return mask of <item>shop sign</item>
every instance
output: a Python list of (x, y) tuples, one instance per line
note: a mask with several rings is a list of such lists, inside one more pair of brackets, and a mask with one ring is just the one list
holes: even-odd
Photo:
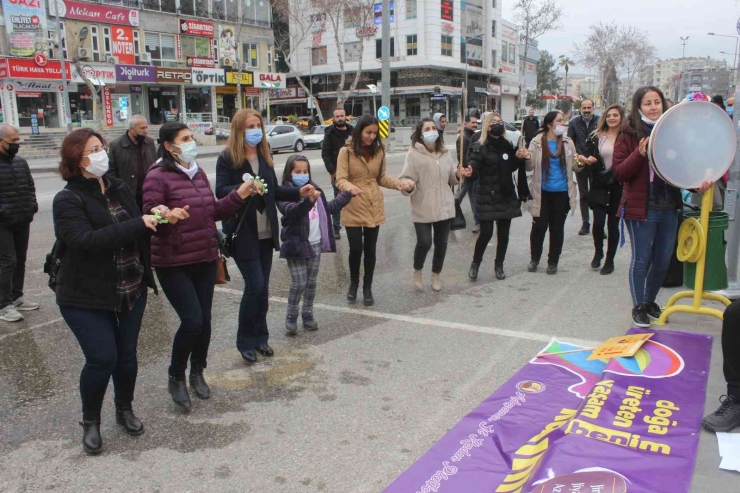
[(254, 78), (257, 82), (256, 86), (261, 88), (270, 87), (276, 89), (285, 89), (285, 74), (274, 73), (266, 72), (254, 72)]
[(236, 87), (231, 86), (226, 86), (224, 87), (216, 87), (216, 94), (233, 94), (233, 95), (237, 94), (237, 92)]
[(203, 135), (207, 134), (211, 134), (213, 129), (213, 122), (188, 122), (187, 125), (190, 130), (192, 134), (199, 134)]
[(139, 12), (136, 10), (106, 5), (86, 3), (69, 0), (50, 0), (50, 14), (65, 18), (82, 20), (99, 23), (129, 26), (139, 26)]
[[(253, 72), (241, 71), (241, 85), (252, 86), (254, 85)], [(238, 72), (230, 71), (226, 73), (226, 83), (229, 84), (236, 85), (237, 81), (237, 76)]]
[(192, 70), (192, 84), (198, 86), (222, 86), (226, 84), (224, 70), (222, 69), (194, 68)]
[(103, 91), (103, 97), (105, 118), (106, 122), (106, 126), (113, 126), (114, 122), (113, 117), (112, 101), (110, 88), (104, 86)]
[(252, 96), (258, 96), (260, 95), (260, 91), (258, 88), (252, 87), (243, 87), (243, 92), (245, 95)]
[[(86, 64), (81, 67), (84, 76), (96, 85), (105, 84), (115, 84), (116, 80), (116, 71), (114, 67), (109, 65)], [(73, 67), (72, 76), (72, 81), (80, 83), (84, 81), (80, 73), (78, 72), (76, 67)]]
[(503, 63), (500, 64), (499, 72), (502, 73), (516, 74), (516, 69), (514, 65), (510, 65)]
[(179, 84), (189, 84), (192, 79), (191, 69), (180, 69), (160, 67), (155, 67), (156, 71), (156, 82), (160, 83)]
[(270, 99), (287, 99), (296, 98), (296, 87), (288, 87), (290, 88), (270, 90)]
[(502, 88), (502, 93), (505, 95), (515, 95), (513, 96), (519, 95), (520, 90), (520, 86), (515, 86), (503, 85)]
[[(49, 60), (45, 66), (38, 66), (33, 59), (18, 59), (10, 58), (8, 61), (8, 77), (13, 78), (53, 79), (56, 80), (61, 80), (61, 63), (57, 60)], [(69, 62), (65, 62), (67, 74), (71, 74), (71, 67)]]
[(237, 41), (234, 32), (234, 28), (230, 26), (225, 26), (219, 25), (218, 49), (219, 55), (225, 63), (221, 65), (232, 66), (237, 57)]
[(497, 84), (488, 84), (488, 91), (489, 95), (494, 96), (500, 96), (501, 94), (501, 85)]
[(432, 94), (430, 97), (430, 101), (445, 101), (447, 98), (445, 94)]
[(474, 87), (474, 93), (477, 93), (486, 94), (487, 92), (486, 88), (482, 87)]
[(442, 22), (441, 25), (442, 30), (449, 33), (453, 32), (455, 27), (453, 23), (447, 22)]
[(133, 28), (129, 27), (114, 27), (112, 30), (112, 50), (114, 56), (118, 57), (120, 63), (125, 64), (135, 64), (135, 56), (133, 32)]
[(56, 90), (57, 82), (48, 82), (26, 81), (15, 81), (16, 90), (21, 91), (42, 91), (47, 92)]
[(37, 52), (45, 51), (47, 47), (47, 20), (45, 3), (40, 0), (2, 0), (9, 53), (16, 56), (25, 57), (31, 57)]
[(115, 65), (115, 80), (121, 82), (127, 82), (131, 81), (138, 82), (156, 82), (157, 80), (156, 67), (152, 66), (128, 65)]
[[(18, 125), (18, 111), (15, 93), (15, 91), (17, 84), (12, 81), (4, 85), (4, 93), (5, 97), (3, 101), (3, 116), (4, 122), (13, 125)], [(0, 83), (0, 88), (2, 87), (2, 83)]]
[(8, 67), (7, 60), (3, 58), (0, 58), (0, 79), (4, 79), (9, 77), (8, 72)]
[(184, 19), (180, 19), (180, 34), (187, 35), (208, 37), (213, 38), (214, 36), (214, 24), (197, 20)]
[(138, 85), (130, 85), (129, 88), (129, 92), (132, 94), (142, 94), (142, 86)]
[(43, 97), (41, 92), (23, 91), (17, 91), (16, 93), (19, 98), (39, 98)]
[[(212, 68), (215, 66), (215, 62), (213, 58), (208, 58), (187, 56), (186, 58), (187, 66), (195, 68)], [(223, 69), (219, 71), (223, 74)]]
[(454, 7), (453, 0), (441, 0), (441, 19), (447, 21), (454, 21), (453, 15)]

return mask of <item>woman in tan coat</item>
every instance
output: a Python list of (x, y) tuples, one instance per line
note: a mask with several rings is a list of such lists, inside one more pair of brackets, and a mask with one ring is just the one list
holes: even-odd
[(457, 164), (454, 158), (444, 145), (433, 120), (429, 118), (422, 118), (411, 136), (412, 146), (407, 155), (399, 180), (404, 184), (410, 184), (413, 188), (403, 193), (411, 197), (411, 216), (415, 228), (417, 240), (414, 252), (414, 271), (412, 282), (418, 290), (422, 289), (422, 270), (428, 253), (434, 242), (434, 251), (432, 265), (432, 290), (441, 291), (440, 274), (443, 266), (452, 219), (455, 215), (454, 196), (450, 187), (459, 183), (456, 173)]
[(376, 246), (380, 225), (385, 222), (383, 194), (379, 187), (394, 189), (411, 189), (410, 184), (403, 185), (393, 178), (386, 175), (386, 162), (384, 148), (378, 136), (378, 120), (370, 115), (364, 115), (358, 121), (345, 147), (340, 150), (337, 163), (336, 185), (340, 190), (352, 192), (355, 197), (341, 212), (341, 222), (345, 226), (350, 247), (349, 262), (351, 280), (347, 296), (348, 301), (355, 303), (359, 284), (360, 264), (364, 252), (364, 262), (363, 299), (365, 307), (373, 305), (372, 284), (376, 258)]

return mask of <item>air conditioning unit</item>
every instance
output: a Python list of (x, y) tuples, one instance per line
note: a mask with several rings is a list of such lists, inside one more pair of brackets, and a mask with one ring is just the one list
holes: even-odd
[(312, 78), (312, 82), (315, 84), (323, 84), (325, 83), (325, 79), (323, 77), (315, 76)]
[(142, 53), (138, 56), (140, 57), (140, 62), (145, 63), (151, 63), (152, 59), (151, 54), (149, 53)]
[(114, 56), (106, 56), (106, 63), (109, 64), (114, 64), (114, 65), (119, 63), (119, 58)]
[(241, 62), (241, 64), (240, 65), (242, 70), (245, 70), (249, 68), (249, 65), (245, 62)]
[(89, 58), (89, 50), (86, 48), (81, 47), (77, 49), (77, 57), (81, 59), (85, 59)]
[(225, 67), (233, 67), (234, 63), (234, 61), (232, 58), (228, 57), (222, 57), (220, 60), (220, 64)]

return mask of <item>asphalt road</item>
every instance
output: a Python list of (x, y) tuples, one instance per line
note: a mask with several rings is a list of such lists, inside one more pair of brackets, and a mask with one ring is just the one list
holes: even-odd
[[(430, 290), (430, 258), (424, 273), (424, 292), (415, 292), (410, 283), (415, 237), (407, 200), (395, 191), (385, 190), (387, 223), (380, 228), (374, 307), (348, 306), (344, 298), (348, 277), (346, 239), (339, 242), (337, 254), (323, 256), (316, 307), (320, 330), (289, 339), (283, 334), (286, 298), (290, 280), (285, 262), (275, 258), (271, 286), (272, 301), (268, 321), (276, 356), (247, 368), (235, 348), (236, 319), (243, 283), (235, 266), (231, 263), (232, 283), (217, 289), (214, 304), (213, 337), (206, 376), (213, 390), (210, 401), (194, 400), (194, 409), (187, 415), (176, 411), (166, 390), (170, 345), (179, 320), (163, 296), (150, 296), (139, 343), (139, 376), (134, 407), (146, 426), (146, 434), (133, 439), (115, 425), (111, 388), (104, 404), (102, 432), (106, 451), (99, 457), (86, 457), (80, 445), (78, 378), (84, 360), (75, 339), (61, 319), (41, 266), (54, 241), (50, 204), (63, 182), (54, 175), (35, 175), (41, 208), (33, 224), (27, 271), (26, 297), (43, 305), (19, 324), (0, 324), (0, 492), (300, 492), (379, 493), (467, 413), (503, 383), (554, 336), (568, 341), (591, 343), (624, 333), (631, 325), (627, 270), (629, 247), (618, 251), (615, 274), (604, 277), (590, 270), (591, 238), (577, 236), (580, 218), (568, 217), (563, 255), (557, 276), (528, 273), (530, 216), (514, 219), (504, 282), (493, 277), (494, 242), (487, 252), (476, 284), (466, 278), (476, 237), (468, 230), (451, 233), (441, 294)], [(737, 493), (737, 477), (720, 469), (715, 436), (702, 430), (692, 493)], [(677, 314), (668, 328), (714, 335), (714, 353), (705, 409), (714, 410), (723, 391), (718, 320)], [(330, 182), (316, 151), (307, 151), (317, 183), (328, 190)], [(390, 155), (388, 173), (399, 175), (404, 155)], [(213, 179), (215, 157), (200, 162)], [(278, 174), (287, 155), (276, 155)]]

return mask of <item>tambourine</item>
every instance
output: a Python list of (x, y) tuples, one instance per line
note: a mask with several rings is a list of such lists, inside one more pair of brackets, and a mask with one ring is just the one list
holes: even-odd
[(667, 182), (678, 188), (687, 189), (696, 189), (705, 181), (717, 181), (728, 171), (734, 160), (737, 146), (735, 129), (731, 118), (718, 106), (709, 102), (684, 102), (673, 107), (664, 113), (655, 125), (651, 133), (648, 146), (648, 156), (656, 173)]

